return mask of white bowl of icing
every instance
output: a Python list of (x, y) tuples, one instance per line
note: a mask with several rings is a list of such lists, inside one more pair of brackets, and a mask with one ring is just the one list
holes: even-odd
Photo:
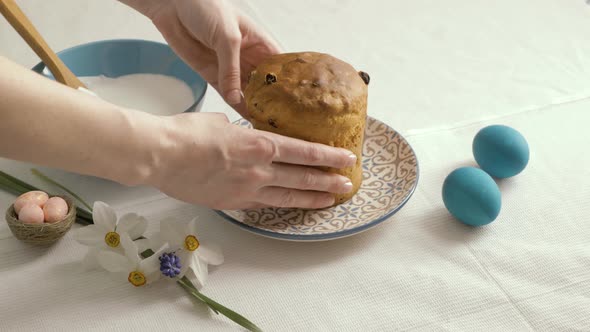
[(132, 74), (111, 78), (104, 76), (79, 77), (89, 90), (100, 98), (119, 106), (142, 111), (157, 115), (173, 115), (189, 108), (195, 101), (192, 91), (187, 84), (180, 80), (170, 76), (158, 74)]
[[(91, 92), (101, 98), (118, 105), (159, 115), (169, 115), (185, 112), (200, 111), (207, 88), (207, 82), (180, 59), (167, 44), (150, 41), (133, 39), (119, 39), (93, 42), (72, 47), (56, 53), (69, 69), (86, 84)], [(32, 68), (38, 73), (49, 78), (55, 79), (43, 62)]]

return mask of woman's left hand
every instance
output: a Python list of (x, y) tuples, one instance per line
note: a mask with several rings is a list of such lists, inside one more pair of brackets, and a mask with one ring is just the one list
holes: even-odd
[(230, 105), (243, 116), (247, 116), (243, 99), (242, 90), (245, 85), (249, 73), (263, 60), (273, 54), (279, 53), (279, 49), (272, 39), (268, 36), (248, 18), (242, 14), (225, 0), (197, 0), (144, 1), (121, 0), (149, 17), (175, 52), (217, 90), (229, 105)]

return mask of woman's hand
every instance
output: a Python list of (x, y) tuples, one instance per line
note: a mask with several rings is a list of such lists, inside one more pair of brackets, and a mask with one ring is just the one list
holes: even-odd
[[(256, 208), (261, 206), (320, 208), (332, 205), (334, 201), (333, 193), (345, 193), (352, 190), (352, 183), (346, 177), (321, 171), (311, 166), (323, 166), (337, 168), (349, 167), (355, 164), (356, 156), (349, 151), (302, 141), (256, 130), (249, 130), (229, 124), (224, 115), (202, 113), (179, 115), (162, 119), (163, 131), (158, 131), (159, 146), (153, 147), (154, 161), (146, 181), (171, 196), (181, 200), (218, 209)], [(120, 0), (150, 18), (176, 53), (214, 87), (242, 116), (247, 117), (241, 91), (250, 72), (267, 57), (280, 51), (275, 43), (254, 24), (224, 0)]]
[(143, 0), (122, 0), (122, 1), (149, 17), (175, 52), (219, 92), (226, 102), (236, 109), (242, 116), (246, 117), (246, 111), (241, 92), (249, 73), (266, 57), (279, 52), (277, 45), (256, 25), (224, 0), (173, 0), (165, 1)]
[(177, 199), (218, 209), (254, 208), (263, 206), (319, 208), (331, 205), (334, 201), (333, 193), (347, 193), (353, 186), (346, 177), (321, 171), (309, 166), (322, 166), (342, 168), (354, 165), (356, 157), (350, 151), (281, 136), (266, 132), (242, 128), (229, 123), (224, 115), (212, 113), (185, 113), (172, 116), (159, 116), (120, 107), (51, 81), (0, 57), (0, 132), (0, 156), (105, 178), (129, 185), (150, 185)]
[(161, 118), (163, 129), (157, 132), (160, 138), (158, 147), (154, 148), (155, 162), (148, 182), (170, 196), (185, 201), (218, 209), (258, 208), (266, 206), (312, 208), (322, 208), (334, 204), (334, 197), (331, 193), (345, 193), (352, 190), (352, 184), (348, 178), (303, 165), (339, 168), (354, 166), (357, 157), (349, 151), (294, 139), (262, 131), (246, 129), (230, 124), (224, 114), (208, 113), (191, 113)]

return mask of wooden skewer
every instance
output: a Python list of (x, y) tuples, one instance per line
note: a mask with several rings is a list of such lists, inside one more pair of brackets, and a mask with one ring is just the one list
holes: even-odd
[(81, 87), (86, 89), (86, 86), (80, 81), (51, 49), (41, 35), (15, 2), (14, 0), (0, 0), (0, 12), (41, 59), (50, 70), (57, 81), (75, 89)]

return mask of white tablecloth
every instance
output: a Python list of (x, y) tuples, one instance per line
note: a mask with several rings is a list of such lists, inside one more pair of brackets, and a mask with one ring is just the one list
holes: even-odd
[[(285, 0), (280, 1), (239, 1), (238, 5), (269, 29), (287, 51), (316, 50), (330, 53), (371, 74), (369, 113), (404, 133), (418, 154), (421, 170), (419, 188), (405, 208), (377, 228), (347, 239), (318, 243), (291, 243), (258, 237), (229, 224), (210, 211), (171, 200), (150, 188), (125, 188), (106, 181), (44, 169), (90, 200), (100, 199), (114, 205), (120, 213), (133, 210), (149, 217), (152, 231), (162, 217), (199, 218), (203, 238), (221, 244), (227, 261), (213, 271), (203, 292), (247, 316), (267, 331), (441, 331), (590, 331), (590, 133), (590, 7), (581, 0), (481, 0), (415, 1)], [(104, 272), (84, 272), (80, 264), (85, 249), (68, 236), (50, 249), (34, 249), (12, 238), (5, 224), (0, 224), (0, 331), (191, 330), (235, 331), (236, 326), (224, 318), (210, 314), (175, 285), (160, 284), (138, 290)], [(517, 177), (500, 182), (504, 207), (499, 218), (491, 225), (474, 230), (458, 223), (445, 211), (440, 195), (443, 178), (457, 166), (472, 165), (471, 140), (480, 127), (498, 123), (513, 126), (523, 133), (532, 148), (529, 167)], [(20, 0), (20, 4), (56, 50), (93, 40), (116, 38), (162, 39), (150, 22), (115, 1)], [(38, 60), (5, 21), (0, 18), (0, 53), (30, 68)], [(1, 169), (39, 185), (28, 173), (29, 165), (0, 159)], [(203, 109), (234, 115), (211, 89)], [(0, 210), (4, 211), (14, 197), (0, 192)]]

